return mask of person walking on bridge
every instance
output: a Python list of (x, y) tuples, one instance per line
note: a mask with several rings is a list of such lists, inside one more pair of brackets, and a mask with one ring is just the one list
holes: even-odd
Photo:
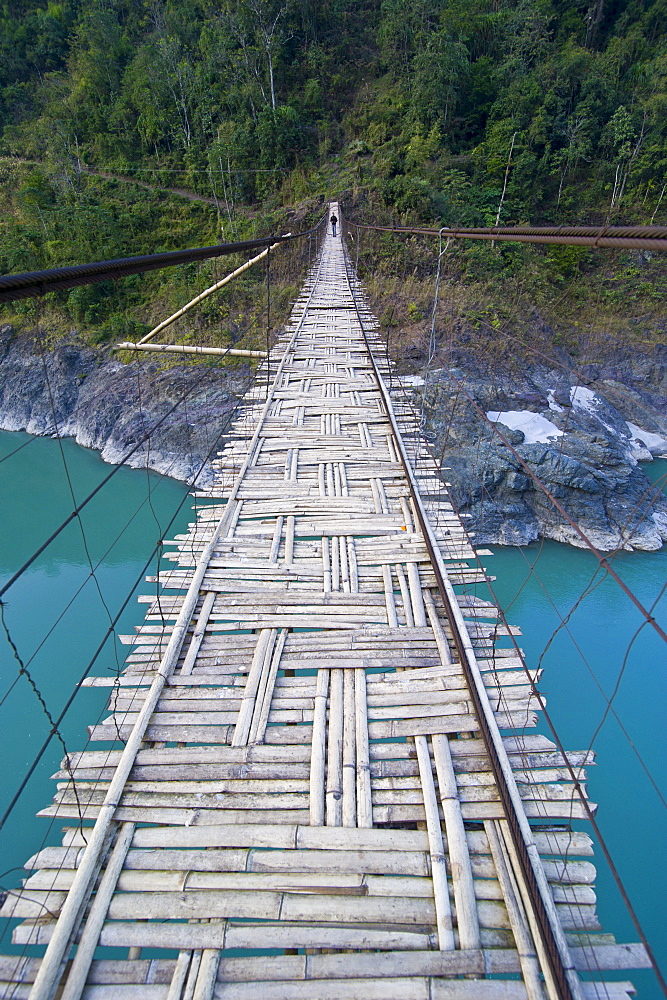
[(330, 220), (332, 227), (332, 233), (333, 237), (336, 237), (336, 229), (338, 221), (337, 217), (336, 217), (335, 213), (332, 213)]

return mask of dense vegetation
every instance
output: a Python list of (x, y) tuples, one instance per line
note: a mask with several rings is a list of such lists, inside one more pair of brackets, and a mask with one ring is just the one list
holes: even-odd
[[(329, 0), (76, 0), (6, 0), (0, 9), (0, 139), (3, 223), (0, 227), (0, 270), (11, 272), (129, 253), (163, 249), (267, 231), (285, 221), (284, 205), (296, 208), (299, 220), (329, 196), (340, 195), (358, 216), (468, 225), (554, 221), (666, 222), (667, 138), (667, 0)], [(104, 339), (151, 318), (156, 295), (162, 307), (179, 298), (183, 278), (163, 276), (118, 289), (76, 290), (56, 300), (57, 311)], [(518, 255), (504, 249), (492, 260), (478, 249), (455, 269), (465, 277), (473, 263), (494, 276), (540, 261), (541, 273), (555, 285), (588, 263), (585, 255), (539, 252)], [(207, 200), (191, 201), (163, 189), (183, 187)]]

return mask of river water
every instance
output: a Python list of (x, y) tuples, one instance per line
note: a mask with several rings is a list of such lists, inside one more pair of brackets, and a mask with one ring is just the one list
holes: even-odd
[[(550, 541), (521, 550), (496, 548), (483, 561), (495, 579), (494, 590), (511, 623), (522, 627), (520, 643), (531, 665), (545, 668), (541, 684), (556, 729), (568, 749), (594, 748), (599, 764), (589, 770), (589, 794), (599, 805), (598, 822), (620, 875), (659, 961), (667, 959), (664, 907), (665, 808), (654, 783), (665, 797), (665, 696), (667, 687), (664, 644), (613, 582), (600, 576), (594, 556)], [(136, 585), (156, 568), (144, 569), (157, 542), (183, 530), (193, 515), (184, 485), (145, 471), (121, 469), (87, 507), (28, 570), (5, 596), (4, 619), (25, 671), (0, 628), (0, 815), (4, 814), (52, 727), (40, 698), (55, 721), (129, 594), (150, 592), (149, 584)], [(72, 510), (72, 493), (79, 503), (112, 470), (94, 453), (65, 440), (62, 448), (53, 440), (0, 432), (0, 579), (4, 584)], [(63, 755), (63, 746), (54, 738), (0, 831), (1, 887), (18, 886), (26, 858), (45, 844), (57, 844), (60, 825), (34, 815), (51, 801), (54, 785), (49, 779)], [(645, 605), (667, 628), (667, 596), (654, 604), (667, 578), (667, 547), (658, 553), (622, 553), (613, 560), (617, 571)], [(596, 849), (598, 911), (603, 928), (624, 942), (638, 940), (604, 860)], [(68, 749), (83, 749), (87, 726), (105, 715), (105, 690), (81, 689), (57, 729)], [(91, 673), (115, 673), (127, 649), (109, 637)], [(642, 998), (658, 1000), (659, 990), (651, 973), (620, 974), (636, 983)], [(117, 631), (128, 633), (144, 618), (133, 596), (120, 616)], [(667, 472), (667, 462), (655, 462), (647, 469), (654, 477)], [(8, 928), (3, 926), (0, 952), (11, 950)], [(614, 694), (613, 711), (605, 713), (608, 698)], [(550, 735), (543, 721), (538, 730)]]

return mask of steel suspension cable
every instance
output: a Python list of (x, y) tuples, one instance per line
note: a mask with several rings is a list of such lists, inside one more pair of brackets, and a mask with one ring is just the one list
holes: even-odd
[(268, 236), (248, 241), (237, 242), (94, 262), (60, 268), (0, 276), (0, 302), (44, 295), (54, 291), (117, 279), (127, 276), (179, 265), (267, 247), (275, 243), (284, 243), (303, 238), (319, 230), (322, 220), (314, 227), (299, 233)]
[(439, 237), (442, 233), (449, 239), (462, 239), (588, 246), (597, 248), (642, 249), (654, 251), (667, 251), (667, 226), (606, 226), (508, 227), (453, 228), (445, 227), (438, 229), (411, 227), (382, 226), (355, 222), (348, 219), (347, 223), (355, 228), (389, 233), (421, 235)]

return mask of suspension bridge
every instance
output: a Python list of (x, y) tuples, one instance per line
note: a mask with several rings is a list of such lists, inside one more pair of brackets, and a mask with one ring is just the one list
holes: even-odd
[(89, 732), (103, 747), (69, 755), (56, 775), (56, 795), (40, 815), (65, 822), (61, 841), (28, 858), (25, 886), (6, 897), (0, 915), (17, 921), (12, 937), (24, 953), (0, 958), (0, 997), (102, 1000), (293, 1000), (621, 1000), (634, 992), (618, 972), (651, 964), (642, 944), (619, 944), (597, 923), (592, 839), (579, 826), (596, 808), (586, 799), (585, 770), (593, 755), (565, 750), (535, 731), (541, 702), (538, 671), (525, 666), (507, 625), (490, 601), (455, 594), (455, 586), (484, 580), (474, 550), (406, 402), (392, 398), (377, 329), (340, 238), (327, 233), (283, 333), (266, 361), (266, 376), (245, 396), (216, 463), (217, 482), (198, 498), (197, 521), (173, 541), (172, 567), (149, 581), (144, 622), (126, 642), (130, 651), (120, 677), (88, 677), (87, 685), (109, 688), (108, 717)]

